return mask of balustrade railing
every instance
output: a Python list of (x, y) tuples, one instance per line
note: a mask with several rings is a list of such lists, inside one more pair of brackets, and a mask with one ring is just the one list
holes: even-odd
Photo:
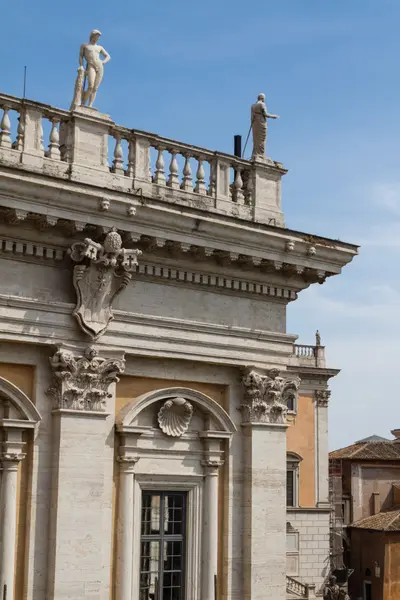
[(305, 366), (312, 366), (311, 365), (318, 367), (325, 368), (326, 365), (325, 360), (325, 347), (321, 345), (308, 345), (294, 344), (293, 355), (297, 358), (299, 363)]
[[(39, 157), (48, 158), (57, 161), (62, 161), (60, 149), (60, 124), (68, 119), (68, 112), (56, 109), (46, 105), (42, 105), (10, 96), (0, 95), (0, 108), (1, 112), (0, 129), (0, 150), (7, 149), (14, 151), (14, 155), (24, 152), (33, 153)], [(44, 121), (50, 123), (48, 140), (44, 139)]]
[(298, 345), (296, 344), (294, 348), (295, 348), (295, 355), (298, 357), (314, 358), (315, 357), (317, 352), (317, 348), (316, 346), (306, 345)]
[[(235, 156), (179, 142), (154, 134), (119, 126), (103, 115), (83, 110), (72, 112), (54, 108), (45, 104), (0, 94), (0, 163), (17, 163), (37, 169), (43, 168), (54, 175), (75, 176), (84, 182), (125, 189), (141, 189), (144, 193), (178, 203), (182, 201), (190, 203), (199, 208), (234, 214), (278, 225), (283, 223), (280, 207), (280, 178), (285, 171), (281, 164), (268, 161), (264, 164), (245, 160)], [(100, 180), (98, 175), (101, 170), (104, 174)]]
[[(148, 181), (162, 188), (192, 193), (213, 198), (222, 197), (243, 205), (251, 205), (253, 200), (252, 189), (251, 163), (233, 156), (182, 143), (141, 131), (129, 130), (122, 127), (115, 127), (109, 132), (114, 142), (113, 158), (110, 169), (112, 173), (133, 177), (136, 161), (136, 156), (142, 141), (146, 141), (148, 157)], [(124, 153), (122, 141), (127, 141), (127, 157)]]
[(304, 584), (293, 578), (289, 576), (286, 576), (286, 583), (287, 591), (305, 599), (310, 600), (315, 598), (315, 585), (308, 584)]

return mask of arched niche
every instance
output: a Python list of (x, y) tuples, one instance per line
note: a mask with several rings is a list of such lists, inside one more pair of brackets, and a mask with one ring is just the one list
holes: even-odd
[(140, 548), (141, 542), (142, 494), (175, 491), (185, 493), (187, 497), (187, 528), (190, 533), (187, 542), (190, 546), (187, 550), (185, 572), (186, 586), (190, 586), (192, 600), (213, 597), (218, 560), (219, 525), (218, 518), (219, 487), (218, 483), (219, 469), (226, 459), (229, 451), (229, 441), (236, 431), (236, 427), (229, 415), (215, 400), (196, 390), (180, 387), (171, 387), (150, 392), (133, 399), (116, 416), (116, 429), (118, 437), (119, 483), (117, 596), (121, 600), (129, 597), (138, 597), (141, 568)]
[(13, 600), (16, 563), (17, 496), (18, 480), (18, 465), (25, 456), (25, 447), (26, 443), (24, 433), (35, 428), (41, 419), (39, 412), (25, 393), (7, 379), (0, 377), (0, 473), (1, 477), (0, 483), (0, 580), (2, 589), (7, 589), (7, 599)]
[(0, 377), (0, 418), (14, 421), (20, 421), (23, 428), (32, 428), (41, 420), (41, 416), (35, 406), (25, 393), (7, 379)]

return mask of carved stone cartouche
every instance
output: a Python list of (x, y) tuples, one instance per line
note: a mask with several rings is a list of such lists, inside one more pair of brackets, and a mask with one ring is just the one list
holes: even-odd
[(119, 381), (118, 375), (124, 371), (125, 363), (124, 359), (107, 359), (99, 357), (95, 349), (90, 347), (85, 350), (84, 355), (75, 357), (71, 351), (60, 349), (49, 359), (53, 372), (53, 384), (47, 393), (55, 398), (55, 408), (88, 411), (105, 411), (107, 398), (112, 397), (108, 390), (111, 384)]
[(95, 340), (104, 333), (113, 317), (112, 303), (115, 298), (127, 285), (131, 278), (131, 272), (138, 263), (137, 258), (142, 252), (136, 249), (123, 249), (121, 237), (115, 228), (105, 236), (104, 244), (99, 244), (88, 238), (71, 246), (70, 255), (73, 261), (80, 263), (74, 267), (73, 281), (77, 296), (77, 303), (73, 314), (77, 319), (82, 330)]
[(241, 406), (244, 422), (285, 423), (288, 409), (288, 400), (297, 396), (300, 380), (299, 378), (287, 379), (279, 376), (279, 369), (271, 369), (267, 375), (262, 375), (252, 369), (248, 369), (242, 379), (242, 383), (244, 387), (245, 391), (244, 397), (245, 401)]

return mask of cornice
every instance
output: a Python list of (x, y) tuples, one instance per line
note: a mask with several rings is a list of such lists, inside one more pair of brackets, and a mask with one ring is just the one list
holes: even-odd
[[(337, 274), (357, 253), (356, 246), (305, 234), (287, 229), (258, 224), (229, 216), (197, 210), (191, 207), (166, 203), (149, 198), (144, 199), (134, 194), (132, 190), (105, 190), (92, 186), (30, 172), (2, 167), (2, 180), (0, 194), (0, 204), (7, 211), (12, 209), (34, 215), (37, 221), (44, 227), (58, 226), (62, 222), (78, 232), (89, 224), (107, 229), (116, 226), (121, 233), (131, 234), (138, 239), (142, 236), (149, 236), (156, 239), (203, 248), (206, 253), (209, 248), (214, 252), (227, 252), (238, 257), (244, 256), (257, 266), (271, 268), (287, 273), (296, 279), (296, 285), (299, 290), (316, 281), (323, 282), (327, 276)], [(40, 185), (40, 201), (36, 192)]]
[[(166, 261), (162, 264), (141, 260), (139, 265), (135, 265), (132, 269), (133, 279), (154, 279), (179, 285), (188, 285), (243, 295), (255, 295), (286, 303), (297, 299), (297, 291), (292, 286), (282, 286), (265, 282), (266, 276), (263, 277), (264, 281), (248, 278), (253, 273), (246, 273), (246, 278), (222, 275), (212, 271), (212, 265), (200, 263), (197, 269), (191, 269), (186, 266), (178, 267), (174, 263), (169, 265)], [(25, 260), (29, 262), (42, 262), (63, 261), (67, 254), (67, 250), (53, 245), (0, 237), (0, 256)]]
[(287, 370), (293, 373), (297, 374), (301, 377), (302, 381), (307, 379), (311, 380), (320, 379), (322, 378), (328, 380), (333, 377), (337, 376), (340, 372), (340, 369), (335, 369), (316, 367), (300, 367), (292, 365), (287, 367)]

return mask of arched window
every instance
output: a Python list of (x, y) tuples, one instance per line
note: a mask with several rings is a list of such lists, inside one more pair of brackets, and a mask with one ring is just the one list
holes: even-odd
[(117, 414), (116, 427), (119, 438), (119, 472), (118, 557), (117, 582), (118, 598), (150, 598), (156, 600), (163, 598), (178, 600), (188, 597), (192, 600), (214, 597), (216, 575), (218, 571), (218, 543), (219, 467), (223, 464), (225, 452), (236, 427), (229, 416), (216, 401), (197, 391), (187, 388), (168, 388), (150, 392), (132, 400)]
[(302, 459), (300, 456), (294, 453), (287, 453), (287, 468), (286, 491), (287, 507), (295, 507), (299, 506), (299, 466)]

